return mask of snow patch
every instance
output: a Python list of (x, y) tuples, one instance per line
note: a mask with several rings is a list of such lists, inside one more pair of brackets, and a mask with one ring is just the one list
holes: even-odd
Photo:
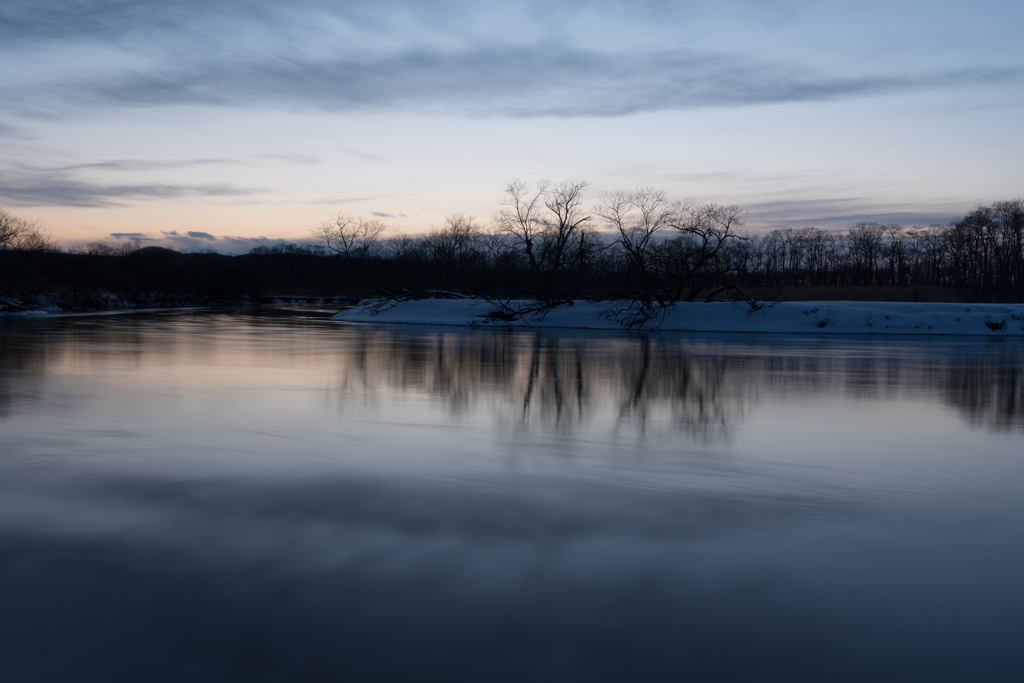
[[(1024, 336), (1024, 304), (968, 304), (829, 301), (825, 302), (784, 302), (766, 305), (757, 311), (744, 302), (680, 303), (667, 307), (634, 329), (658, 329), (663, 331), (810, 334), (891, 334), (1001, 336)], [(626, 302), (576, 301), (560, 305), (544, 313), (530, 313), (512, 320), (494, 303), (478, 298), (459, 299), (425, 299), (405, 301), (384, 308), (379, 300), (364, 300), (353, 308), (336, 314), (331, 319), (338, 322), (493, 327), (522, 327), (621, 330), (631, 328), (623, 321)], [(511, 308), (533, 309), (532, 302), (512, 302)]]

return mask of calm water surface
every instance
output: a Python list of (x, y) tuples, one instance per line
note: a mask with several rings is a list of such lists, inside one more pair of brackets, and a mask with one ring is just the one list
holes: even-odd
[(267, 308), (77, 316), (0, 321), (0, 679), (15, 681), (48, 680), (1023, 680), (1024, 674), (1024, 344), (1010, 339), (699, 336), (361, 326), (329, 323), (326, 311)]

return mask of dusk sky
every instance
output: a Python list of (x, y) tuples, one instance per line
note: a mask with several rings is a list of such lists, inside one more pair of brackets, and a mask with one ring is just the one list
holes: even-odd
[(506, 180), (587, 179), (593, 200), (603, 191), (654, 185), (679, 198), (741, 204), (750, 230), (809, 225), (840, 229), (865, 219), (916, 225), (947, 222), (975, 205), (1024, 195), (1024, 3), (1004, 0), (879, 2), (778, 0), (533, 2), (258, 0), (3, 0), (0, 9), (0, 203), (19, 215), (43, 221), (64, 244), (136, 234), (152, 245), (243, 251), (259, 238), (305, 239), (314, 225), (339, 211), (388, 219), (407, 232), (423, 232), (455, 210), (490, 219)]

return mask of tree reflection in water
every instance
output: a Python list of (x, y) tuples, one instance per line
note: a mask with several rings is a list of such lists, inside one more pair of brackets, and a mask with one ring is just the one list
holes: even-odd
[(1002, 431), (1024, 431), (1024, 401), (1021, 377), (1024, 347), (1015, 341), (861, 337), (842, 340), (729, 336), (692, 338), (669, 334), (638, 336), (587, 335), (570, 332), (535, 332), (411, 331), (407, 329), (361, 327), (340, 332), (350, 343), (338, 345), (338, 386), (350, 400), (362, 400), (382, 390), (421, 394), (443, 403), (452, 416), (486, 415), (504, 429), (526, 432), (569, 434), (581, 430), (635, 438), (681, 436), (700, 441), (728, 440), (750, 412), (771, 399), (812, 399), (834, 393), (857, 401), (938, 401), (959, 411), (973, 426)]
[[(0, 598), (7, 628), (0, 627), (0, 669), (15, 680), (123, 680), (270, 680), (678, 680), (759, 680), (778, 670), (786, 680), (983, 680), (1011, 680), (1021, 666), (1014, 634), (1022, 632), (1021, 553), (1024, 408), (1020, 383), (1024, 343), (970, 339), (586, 333), (340, 325), (305, 312), (225, 309), (0, 322)], [(684, 443), (730, 441), (727, 447), (687, 448)]]
[(858, 401), (907, 400), (942, 403), (956, 409), (974, 427), (1003, 431), (1024, 431), (1024, 344), (1010, 339), (879, 337), (824, 338), (779, 336), (585, 333), (577, 331), (481, 331), (452, 328), (381, 327), (341, 325), (280, 312), (255, 310), (186, 312), (34, 321), (6, 321), (0, 329), (0, 415), (8, 415), (30, 400), (46, 373), (85, 363), (120, 368), (214, 363), (256, 367), (294, 367), (298, 373), (327, 369), (337, 401), (371, 404), (382, 393), (421, 395), (443, 405), (450, 416), (487, 419), (499, 428), (523, 433), (570, 434), (585, 430), (616, 438), (686, 438), (701, 442), (726, 441), (752, 412), (776, 399), (816, 399), (833, 394)]

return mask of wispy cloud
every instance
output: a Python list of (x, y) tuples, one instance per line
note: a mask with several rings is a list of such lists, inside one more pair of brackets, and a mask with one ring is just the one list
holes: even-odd
[(756, 232), (779, 228), (812, 226), (828, 229), (845, 229), (858, 222), (896, 223), (908, 226), (944, 225), (963, 215), (966, 207), (959, 205), (894, 205), (858, 197), (834, 197), (806, 200), (785, 200), (747, 204), (746, 224), (749, 228)]
[[(764, 31), (757, 24), (761, 4), (777, 6), (772, 15), (796, 15), (803, 2), (752, 3), (743, 0), (715, 3), (621, 2), (532, 1), (509, 9), (506, 4), (441, 0), (429, 3), (400, 0), (372, 3), (305, 0), (284, 6), (269, 0), (225, 0), (169, 2), (112, 0), (84, 3), (67, 0), (11, 0), (0, 7), (0, 52), (9, 52), (8, 61), (28, 60), (23, 51), (43, 47), (62, 59), (31, 65), (32, 78), (0, 78), (0, 109), (64, 117), (85, 107), (111, 108), (192, 105), (235, 107), (310, 107), (331, 112), (400, 109), (520, 116), (618, 116), (637, 112), (828, 100), (903, 91), (1021, 82), (1024, 72), (1015, 61), (925, 63), (917, 67), (858, 68), (855, 64), (823, 64), (810, 53), (802, 57), (744, 48), (742, 35)], [(706, 44), (691, 38), (702, 16), (734, 12), (737, 40)], [(675, 36), (664, 27), (674, 21), (684, 36)]]
[(46, 170), (46, 172), (55, 173), (80, 170), (104, 170), (118, 172), (133, 172), (177, 169), (213, 165), (235, 165), (242, 162), (232, 159), (192, 159), (159, 161), (155, 160), (127, 159), (108, 160), (54, 167)]
[(43, 91), (27, 84), (3, 92), (9, 107), (30, 106), (58, 110), (68, 107), (145, 107), (197, 105), (230, 107), (300, 105), (336, 112), (379, 109), (430, 109), (445, 112), (517, 116), (619, 116), (638, 112), (744, 106), (768, 103), (815, 101), (926, 89), (1021, 82), (1024, 70), (1013, 68), (975, 68), (892, 75), (837, 76), (796, 65), (701, 53), (661, 52), (626, 56), (585, 50), (532, 46), (521, 48), (476, 49), (452, 53), (419, 51), (378, 59), (349, 59), (322, 61), (296, 59), (236, 64), (208, 62), (146, 72), (106, 73), (61, 84)]
[(22, 138), (23, 134), (21, 130), (13, 126), (0, 122), (0, 138)]
[(17, 206), (61, 206), (100, 207), (121, 205), (130, 201), (144, 199), (172, 199), (184, 197), (239, 197), (256, 195), (265, 191), (253, 188), (245, 188), (226, 183), (194, 184), (144, 183), (122, 184), (111, 184), (77, 179), (65, 172), (22, 172), (16, 173), (0, 171), (0, 201)]
[(326, 205), (347, 204), (363, 202), (373, 200), (381, 199), (381, 196), (377, 195), (373, 196), (339, 197), (310, 200), (306, 202), (307, 204), (318, 205)]
[(323, 157), (310, 155), (283, 153), (276, 153), (274, 154), (260, 154), (255, 158), (268, 159), (276, 161), (286, 161), (298, 165), (309, 166), (321, 164), (325, 161)]

